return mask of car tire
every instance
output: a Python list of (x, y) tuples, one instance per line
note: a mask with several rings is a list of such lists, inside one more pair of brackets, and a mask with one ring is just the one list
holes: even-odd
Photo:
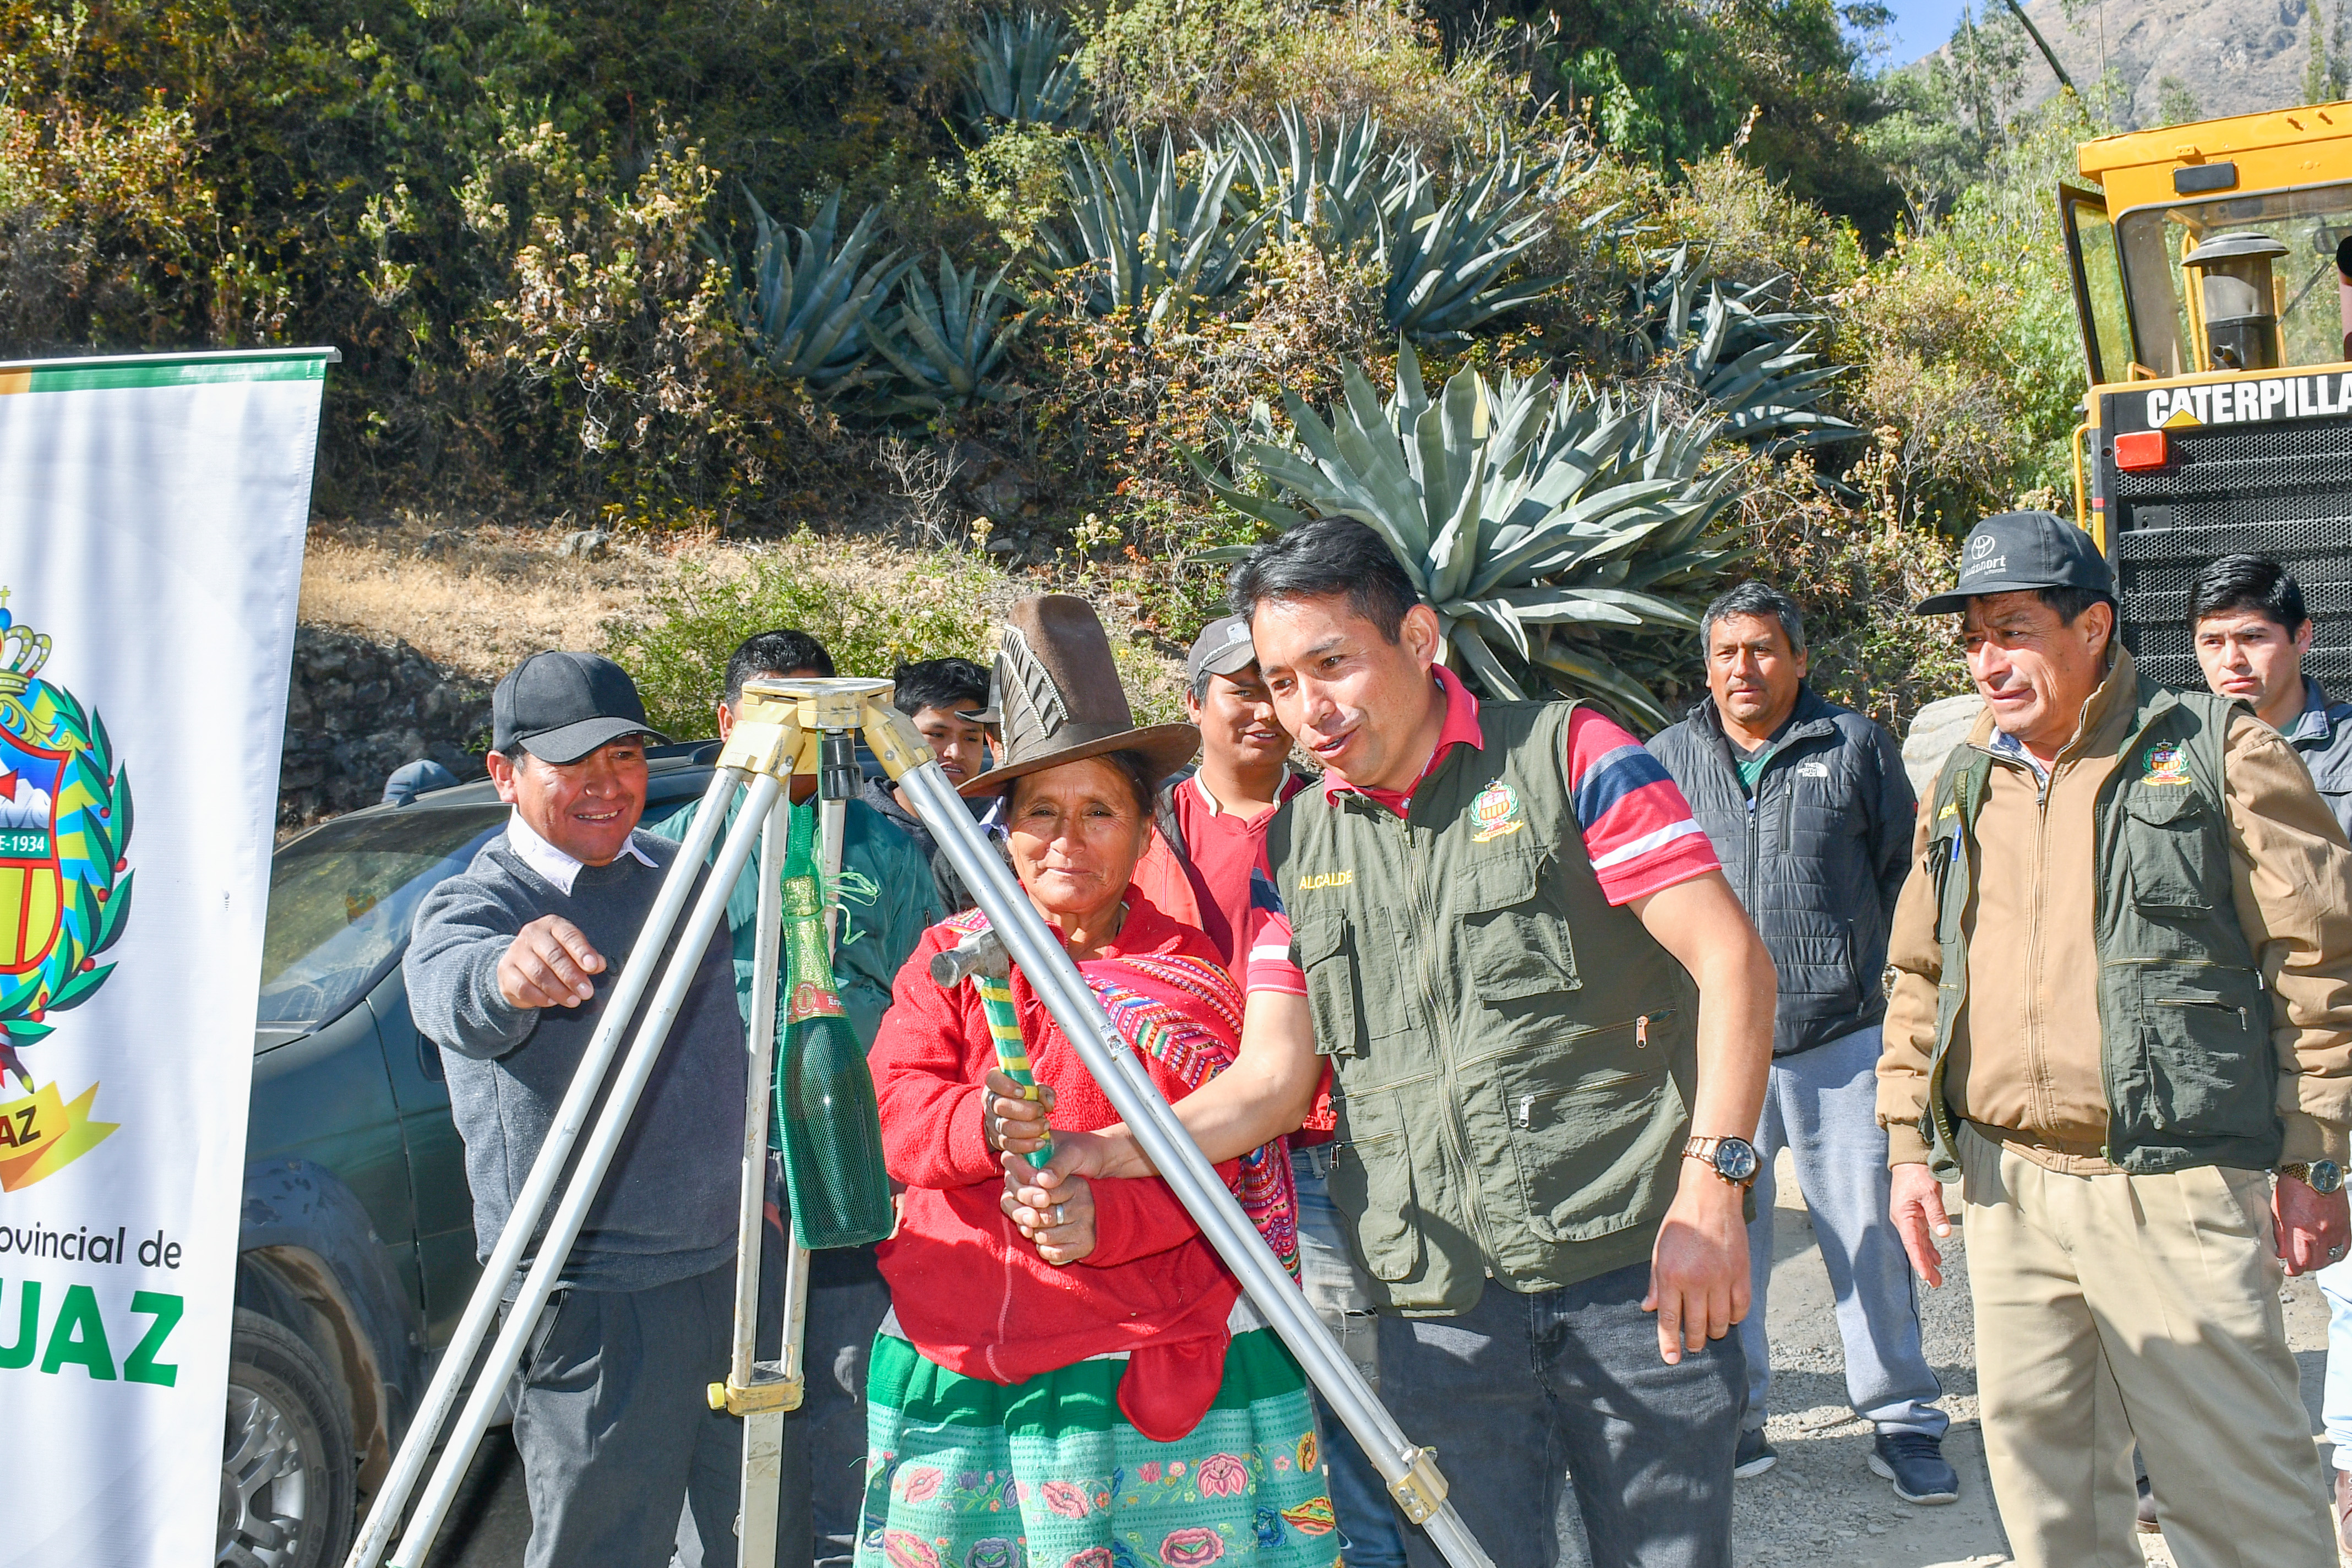
[(216, 1563), (224, 1568), (320, 1568), (341, 1561), (352, 1540), (355, 1502), (355, 1460), (346, 1403), (338, 1383), (310, 1346), (296, 1332), (260, 1313), (240, 1308), (235, 1312), (220, 1495)]

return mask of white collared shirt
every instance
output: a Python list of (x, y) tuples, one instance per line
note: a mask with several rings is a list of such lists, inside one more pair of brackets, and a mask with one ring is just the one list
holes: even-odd
[[(506, 832), (512, 850), (530, 868), (568, 896), (583, 863), (539, 836), (518, 812), (511, 812)], [(633, 833), (625, 851), (646, 867), (658, 869), (657, 863), (635, 844)]]

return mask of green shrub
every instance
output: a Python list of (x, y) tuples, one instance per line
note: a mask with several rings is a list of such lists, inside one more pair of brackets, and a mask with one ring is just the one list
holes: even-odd
[(2059, 173), (2073, 166), (2079, 140), (2096, 132), (2079, 105), (2054, 100), (2018, 131), (2017, 142), (1995, 161), (1995, 178), (1969, 187), (1948, 216), (1928, 222), (1874, 259), (1844, 294), (1845, 330), (1834, 352), (1864, 367), (1854, 394), (1856, 422), (1893, 433), (1898, 500), (1905, 515), (1958, 533), (2030, 490), (2072, 491), (2070, 438), (2086, 387), (2086, 371), (2052, 191)]
[[(1805, 617), (1812, 686), (1822, 695), (1905, 733), (1913, 714), (1926, 702), (1970, 689), (1952, 617), (1911, 615), (1918, 599), (1950, 587), (1958, 571), (1956, 541), (1903, 517), (1894, 479), (1894, 453), (1876, 446), (1848, 472), (1853, 500), (1844, 502), (1814, 482), (1810, 456), (1801, 455), (1779, 469), (1764, 470), (1741, 497), (1740, 514), (1749, 542), (1748, 573), (1779, 586), (1797, 600)], [(1704, 673), (1695, 658), (1686, 673), (1693, 690), (1704, 689)]]
[(1171, 128), (1211, 141), (1231, 118), (1270, 131), (1283, 104), (1295, 105), (1312, 119), (1349, 122), (1371, 114), (1401, 142), (1430, 158), (1492, 126), (1521, 123), (1531, 105), (1525, 71), (1492, 43), (1448, 49), (1439, 31), (1402, 0), (1348, 0), (1337, 5), (1305, 4), (1302, 0), (1106, 0), (1098, 15), (1080, 22), (1087, 34), (1084, 68), (1111, 122), (1134, 129)]
[(990, 658), (1002, 606), (1017, 592), (999, 572), (969, 555), (942, 552), (890, 574), (860, 568), (835, 547), (803, 532), (752, 557), (747, 572), (732, 578), (689, 565), (676, 585), (651, 597), (644, 619), (615, 620), (606, 626), (606, 651), (635, 677), (654, 725), (679, 738), (710, 734), (727, 659), (742, 640), (762, 631), (790, 626), (808, 632), (828, 649), (841, 676), (887, 678), (906, 660), (947, 657)]

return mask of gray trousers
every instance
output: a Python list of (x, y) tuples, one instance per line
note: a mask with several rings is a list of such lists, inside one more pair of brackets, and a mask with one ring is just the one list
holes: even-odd
[(1942, 1396), (1941, 1384), (1925, 1360), (1912, 1271), (1889, 1214), (1890, 1192), (1886, 1132), (1876, 1122), (1876, 1064), (1881, 1052), (1881, 1028), (1874, 1026), (1772, 1063), (1755, 1144), (1761, 1163), (1754, 1189), (1757, 1217), (1748, 1225), (1752, 1304), (1738, 1331), (1748, 1361), (1748, 1428), (1765, 1426), (1770, 1378), (1765, 1309), (1773, 1258), (1775, 1156), (1783, 1146), (1790, 1150), (1833, 1294), (1851, 1406), (1882, 1432), (1911, 1432), (1941, 1438), (1949, 1417), (1932, 1403)]
[[(1477, 1304), (1456, 1317), (1381, 1320), (1382, 1397), (1414, 1441), (1435, 1447), (1455, 1506), (1492, 1561), (1507, 1568), (1550, 1568), (1580, 1560), (1574, 1523), (1580, 1509), (1594, 1568), (1729, 1568), (1734, 1481), (1732, 1471), (1746, 1379), (1738, 1336), (1728, 1335), (1671, 1367), (1660, 1359), (1654, 1317), (1640, 1308), (1651, 1273), (1645, 1262), (1562, 1289), (1522, 1295), (1490, 1281)], [(1443, 1560), (1419, 1528), (1406, 1530), (1407, 1559), (1413, 1568), (1441, 1568)], [(1565, 1507), (1571, 1474), (1576, 1508)]]
[(622, 1293), (566, 1289), (543, 1311), (528, 1351), (513, 1426), (533, 1520), (525, 1568), (666, 1568), (679, 1533), (683, 1501), (702, 1542), (725, 1544), (704, 1553), (711, 1568), (732, 1568), (740, 1458), (740, 1423), (707, 1406), (707, 1385), (726, 1376), (731, 1328), (734, 1269), (725, 1267), (667, 1285)]

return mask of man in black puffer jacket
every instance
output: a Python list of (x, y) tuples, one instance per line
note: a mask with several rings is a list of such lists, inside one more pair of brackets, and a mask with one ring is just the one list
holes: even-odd
[(1895, 900), (1908, 871), (1916, 802), (1893, 737), (1869, 719), (1825, 701), (1808, 687), (1801, 618), (1787, 595), (1750, 582), (1717, 598), (1701, 621), (1710, 696), (1649, 744), (1689, 802), (1775, 963), (1780, 984), (1772, 1069), (1756, 1144), (1761, 1163), (1748, 1241), (1754, 1300), (1740, 1329), (1748, 1365), (1748, 1397), (1736, 1472), (1759, 1475), (1776, 1458), (1764, 1432), (1769, 1379), (1765, 1302), (1772, 1259), (1773, 1157), (1790, 1148), (1836, 1298), (1850, 1401), (1878, 1432), (1870, 1465), (1909, 1502), (1947, 1502), (1957, 1497), (1957, 1477), (1939, 1452), (1948, 1417), (1933, 1405), (1942, 1389), (1923, 1358), (1911, 1271), (1889, 1216), (1885, 1134), (1875, 1120), (1875, 1070), (1886, 1004), (1882, 983)]

